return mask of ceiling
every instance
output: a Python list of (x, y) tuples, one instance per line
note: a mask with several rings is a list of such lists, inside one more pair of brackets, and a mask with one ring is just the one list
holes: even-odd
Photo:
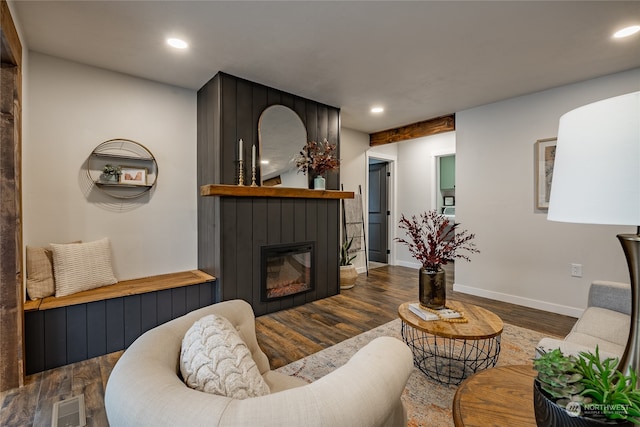
[[(640, 67), (640, 34), (621, 40), (612, 40), (611, 33), (623, 26), (640, 23), (640, 1), (295, 1), (283, 2), (261, 1), (13, 1), (11, 5), (25, 45), (31, 50), (172, 85), (198, 90), (219, 70), (343, 109), (342, 126), (369, 133), (413, 123), (496, 101), (633, 68)], [(191, 45), (187, 50), (177, 51), (165, 45), (165, 37), (181, 37)], [(369, 110), (374, 104), (384, 106), (385, 112), (375, 116)]]

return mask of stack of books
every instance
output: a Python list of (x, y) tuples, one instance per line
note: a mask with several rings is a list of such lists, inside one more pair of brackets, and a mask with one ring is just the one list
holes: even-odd
[(426, 321), (440, 320), (445, 319), (454, 319), (463, 317), (461, 313), (451, 309), (447, 308), (436, 310), (426, 310), (420, 307), (419, 303), (410, 303), (409, 306), (410, 311), (418, 316), (422, 319)]

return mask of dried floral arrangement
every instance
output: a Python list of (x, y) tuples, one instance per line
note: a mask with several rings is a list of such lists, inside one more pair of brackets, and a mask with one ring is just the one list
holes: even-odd
[(298, 172), (301, 172), (305, 174), (309, 173), (319, 175), (323, 175), (324, 173), (338, 168), (340, 161), (337, 156), (337, 145), (329, 143), (326, 137), (322, 142), (310, 141), (303, 147), (298, 156), (294, 159), (298, 168)]
[(431, 210), (420, 214), (419, 219), (414, 215), (409, 219), (402, 215), (399, 224), (400, 228), (406, 230), (409, 240), (396, 238), (396, 241), (407, 245), (412, 256), (418, 260), (428, 272), (437, 272), (441, 266), (453, 261), (457, 258), (470, 261), (469, 256), (459, 251), (466, 251), (470, 253), (479, 253), (473, 241), (476, 235), (465, 230), (458, 230), (459, 224), (455, 223), (451, 224), (449, 219), (435, 210)]

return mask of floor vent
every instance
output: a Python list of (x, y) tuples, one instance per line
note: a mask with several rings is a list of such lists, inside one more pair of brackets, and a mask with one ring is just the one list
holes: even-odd
[(81, 394), (61, 401), (55, 402), (53, 406), (52, 421), (52, 427), (81, 427), (86, 426), (86, 420), (84, 396), (85, 395)]

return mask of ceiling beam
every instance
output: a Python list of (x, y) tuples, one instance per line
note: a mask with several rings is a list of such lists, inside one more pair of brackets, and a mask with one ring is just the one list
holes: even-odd
[(428, 136), (455, 130), (455, 114), (453, 114), (419, 122), (396, 128), (373, 133), (369, 135), (370, 139), (370, 146), (375, 146)]

